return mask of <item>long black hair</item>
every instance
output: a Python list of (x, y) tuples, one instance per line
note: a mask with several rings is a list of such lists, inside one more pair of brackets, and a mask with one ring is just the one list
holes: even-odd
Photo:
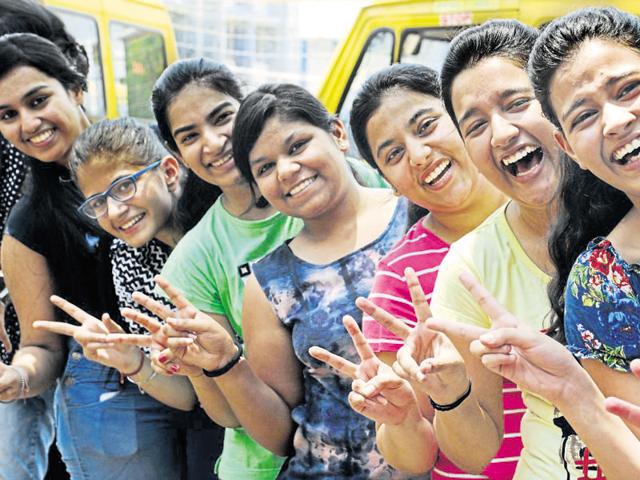
[[(549, 243), (549, 251), (556, 270), (549, 287), (549, 296), (556, 317), (549, 332), (561, 342), (565, 343), (564, 322), (565, 288), (573, 265), (577, 258), (586, 248), (589, 242), (596, 237), (607, 235), (631, 209), (632, 203), (624, 193), (602, 181), (590, 172), (582, 169), (573, 161), (565, 158), (562, 163), (558, 215), (558, 220), (551, 232)], [(602, 39), (614, 42), (640, 52), (640, 22), (637, 17), (613, 8), (589, 8), (576, 11), (553, 21), (545, 28), (534, 46), (529, 63), (529, 75), (537, 97), (547, 118), (561, 130), (560, 123), (550, 101), (550, 83), (556, 71), (572, 58), (583, 43), (591, 39)]]
[(74, 70), (84, 77), (88, 76), (89, 66), (89, 61), (85, 50), (67, 31), (62, 20), (42, 5), (30, 0), (3, 0), (0, 12), (0, 35), (15, 33), (32, 33), (53, 42), (60, 50)]
[(525, 69), (527, 65), (530, 52), (538, 35), (538, 31), (516, 20), (490, 20), (478, 26), (466, 29), (457, 34), (452, 40), (442, 68), (440, 76), (443, 102), (448, 113), (459, 131), (459, 125), (453, 107), (451, 95), (452, 86), (455, 79), (462, 71), (472, 68), (484, 59), (495, 57), (502, 57)]
[[(85, 220), (76, 208), (82, 202), (82, 195), (71, 183), (69, 171), (65, 168), (56, 164), (42, 162), (37, 159), (30, 158), (31, 180), (27, 193), (37, 197), (37, 201), (33, 201), (31, 213), (33, 218), (39, 218), (44, 222), (56, 225), (61, 236), (63, 250), (60, 254), (72, 258), (84, 251), (85, 235), (88, 231), (98, 235), (99, 230), (96, 226)], [(86, 90), (86, 77), (71, 65), (58, 47), (50, 41), (36, 35), (27, 33), (3, 35), (0, 39), (0, 78), (3, 78), (16, 68), (22, 66), (31, 67), (60, 82), (67, 91)]]
[[(166, 147), (175, 154), (179, 154), (179, 149), (173, 136), (168, 116), (168, 109), (182, 91), (190, 85), (196, 85), (226, 94), (240, 102), (243, 98), (242, 90), (240, 84), (234, 75), (226, 66), (205, 58), (193, 58), (178, 61), (168, 66), (156, 82), (153, 88), (151, 96), (151, 103), (160, 136)], [(222, 193), (219, 187), (209, 184), (190, 171), (185, 186), (185, 191), (179, 202), (179, 211), (184, 212), (190, 210), (192, 214), (186, 215), (183, 219), (183, 224), (187, 231), (194, 226), (200, 211), (206, 204), (211, 205)]]
[[(439, 79), (436, 71), (426, 66), (417, 64), (394, 64), (375, 73), (364, 83), (354, 99), (350, 115), (350, 126), (353, 138), (360, 154), (371, 166), (381, 173), (380, 169), (373, 156), (366, 132), (368, 122), (381, 105), (384, 98), (389, 92), (398, 90), (409, 91), (431, 96), (441, 100), (441, 92)], [(427, 209), (410, 201), (408, 225), (413, 225), (429, 213)]]

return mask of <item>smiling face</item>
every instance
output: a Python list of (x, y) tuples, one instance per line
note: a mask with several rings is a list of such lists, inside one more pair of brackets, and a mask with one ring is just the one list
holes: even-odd
[(306, 122), (283, 120), (276, 116), (268, 120), (249, 155), (250, 168), (260, 192), (273, 207), (287, 215), (304, 219), (316, 218), (328, 212), (342, 200), (351, 178), (344, 156), (347, 146), (345, 129), (341, 122), (336, 121), (331, 134)]
[(369, 145), (376, 163), (387, 180), (402, 194), (418, 205), (434, 212), (457, 210), (465, 206), (479, 177), (477, 170), (468, 157), (461, 139), (439, 98), (398, 87), (386, 93), (379, 106), (367, 123), (366, 132)]
[(525, 70), (504, 57), (490, 57), (461, 72), (453, 82), (451, 95), (454, 111), (469, 155), (480, 172), (503, 193), (523, 204), (534, 206), (545, 206), (552, 200), (558, 184), (557, 169), (560, 151), (553, 137), (554, 127), (543, 116)]
[(67, 91), (57, 79), (47, 76), (37, 69), (26, 66), (18, 66), (0, 79), (0, 133), (25, 154), (46, 163), (57, 163), (66, 167), (69, 152), (74, 142), (85, 127), (85, 118), (80, 108), (83, 97), (82, 91)]
[(233, 160), (231, 138), (233, 123), (239, 104), (236, 99), (224, 93), (192, 82), (182, 89), (170, 105), (167, 111), (170, 127), (181, 157), (185, 164), (204, 181), (222, 188), (245, 183)]
[(614, 42), (594, 39), (583, 43), (569, 61), (556, 71), (550, 83), (550, 98), (552, 106), (560, 122), (563, 131), (557, 135), (559, 142), (567, 152), (581, 167), (589, 170), (601, 179), (640, 202), (640, 52)]
[[(98, 223), (106, 232), (136, 248), (143, 246), (155, 237), (167, 243), (172, 231), (171, 218), (179, 188), (180, 169), (177, 161), (171, 157), (165, 157), (159, 166), (141, 175), (136, 181), (136, 194), (124, 203), (107, 196), (107, 213), (97, 219)], [(76, 173), (79, 187), (86, 198), (104, 192), (115, 182), (123, 177), (133, 174), (143, 169), (147, 165), (134, 165), (122, 160), (95, 158), (79, 167)]]

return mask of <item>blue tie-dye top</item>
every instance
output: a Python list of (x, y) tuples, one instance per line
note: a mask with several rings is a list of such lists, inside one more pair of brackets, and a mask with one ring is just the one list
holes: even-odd
[(599, 237), (592, 241), (586, 250), (577, 259), (569, 276), (565, 296), (565, 313), (564, 322), (568, 348), (578, 357), (585, 358), (598, 359), (614, 370), (629, 372), (631, 359), (640, 358), (640, 265), (626, 263), (607, 239)]
[(373, 422), (358, 414), (350, 408), (347, 397), (351, 389), (351, 379), (340, 376), (328, 366), (310, 357), (308, 351), (311, 346), (319, 346), (357, 363), (358, 355), (341, 321), (345, 314), (351, 315), (361, 323), (361, 313), (354, 304), (357, 297), (366, 297), (372, 287), (377, 263), (404, 234), (407, 223), (407, 201), (400, 199), (391, 221), (382, 235), (368, 245), (327, 265), (310, 264), (296, 257), (286, 243), (253, 265), (253, 272), (278, 317), (290, 332), (295, 354), (303, 366), (304, 401), (293, 409), (292, 418), (298, 426), (294, 439), (295, 452), (281, 478), (382, 479), (406, 478), (385, 463), (375, 446), (375, 427)]

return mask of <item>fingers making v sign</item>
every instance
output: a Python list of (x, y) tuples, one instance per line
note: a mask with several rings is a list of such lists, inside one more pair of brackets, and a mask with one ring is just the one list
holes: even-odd
[(376, 422), (394, 425), (402, 423), (410, 410), (411, 405), (417, 407), (416, 399), (410, 384), (396, 375), (391, 368), (376, 357), (355, 320), (349, 316), (344, 316), (343, 323), (352, 340), (360, 359), (360, 363), (356, 364), (317, 346), (311, 347), (308, 353), (313, 357), (329, 365), (345, 376), (353, 379), (352, 390), (348, 397), (351, 407), (357, 412)]
[[(472, 327), (473, 332), (478, 335), (471, 341), (470, 351), (481, 360), (485, 367), (515, 383), (521, 388), (538, 394), (552, 402), (563, 397), (563, 391), (571, 379), (582, 368), (565, 347), (545, 334), (523, 325), (521, 321), (508, 311), (471, 275), (463, 274), (460, 280), (489, 317), (492, 325), (491, 330), (475, 331), (478, 327)], [(471, 330), (466, 330), (466, 335), (473, 336)], [(442, 328), (441, 331), (447, 332), (448, 328)], [(439, 324), (434, 328), (441, 328)], [(462, 325), (463, 329), (469, 326)]]
[(133, 299), (164, 321), (164, 325), (149, 316), (128, 308), (122, 311), (124, 316), (145, 326), (153, 335), (109, 335), (109, 341), (119, 342), (153, 347), (155, 351), (152, 355), (152, 363), (155, 369), (165, 374), (200, 375), (203, 370), (215, 370), (224, 365), (236, 354), (237, 348), (230, 333), (210, 316), (194, 307), (184, 296), (167, 281), (158, 275), (155, 282), (167, 295), (175, 310), (171, 309), (159, 302), (141, 293), (135, 293)]
[(73, 304), (62, 298), (54, 295), (50, 299), (52, 303), (63, 311), (80, 324), (76, 326), (65, 322), (49, 321), (35, 321), (33, 325), (37, 328), (47, 330), (51, 332), (72, 337), (82, 346), (84, 355), (88, 359), (116, 369), (122, 372), (130, 372), (135, 370), (140, 362), (140, 349), (127, 345), (116, 345), (108, 339), (108, 334), (112, 333), (123, 334), (122, 328), (105, 313), (100, 320)]
[(410, 382), (416, 390), (422, 391), (439, 403), (447, 404), (459, 397), (468, 387), (469, 382), (462, 358), (453, 345), (445, 335), (429, 328), (427, 321), (432, 316), (426, 296), (413, 269), (407, 268), (404, 273), (417, 319), (417, 323), (413, 329), (402, 320), (395, 317), (368, 300), (359, 299), (356, 303), (359, 308), (388, 330), (404, 340), (404, 344), (397, 353), (397, 359), (393, 367), (396, 374)]

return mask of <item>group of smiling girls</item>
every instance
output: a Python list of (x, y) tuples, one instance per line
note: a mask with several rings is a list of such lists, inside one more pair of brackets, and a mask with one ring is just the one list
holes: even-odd
[[(290, 84), (266, 84), (245, 97), (229, 69), (206, 59), (182, 60), (166, 68), (150, 96), (159, 133), (129, 118), (89, 123), (82, 106), (87, 77), (56, 44), (31, 33), (0, 36), (0, 134), (32, 161), (30, 187), (9, 216), (2, 243), (2, 269), (20, 323), (21, 341), (10, 365), (0, 366), (0, 413), (55, 390), (53, 415), (58, 447), (72, 479), (211, 478), (213, 471), (185, 472), (185, 452), (179, 431), (184, 412), (199, 404), (214, 422), (226, 428), (216, 474), (223, 479), (325, 478), (338, 479), (628, 479), (640, 476), (639, 409), (632, 404), (640, 390), (630, 362), (640, 355), (640, 245), (634, 232), (640, 224), (640, 20), (613, 8), (583, 9), (551, 22), (542, 33), (513, 20), (496, 20), (462, 31), (453, 39), (440, 75), (421, 65), (393, 65), (368, 78), (354, 101), (350, 122), (353, 140), (367, 164), (344, 156), (350, 144), (346, 127), (305, 90)], [(20, 432), (38, 447), (16, 453), (8, 442), (0, 447), (35, 463), (51, 441), (36, 423)], [(42, 478), (32, 467), (14, 475), (2, 465), (1, 478)], [(429, 211), (416, 224), (408, 225), (409, 202)]]

